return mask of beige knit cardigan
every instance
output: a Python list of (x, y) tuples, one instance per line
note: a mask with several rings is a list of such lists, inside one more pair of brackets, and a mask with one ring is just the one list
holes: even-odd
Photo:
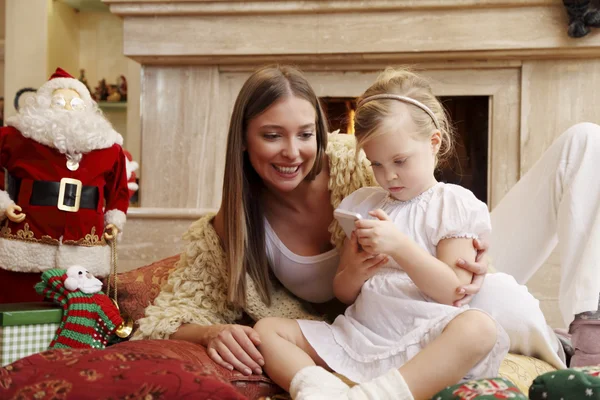
[[(183, 324), (192, 323), (204, 325), (233, 323), (241, 317), (243, 311), (255, 321), (268, 316), (274, 316), (297, 319), (318, 319), (322, 318), (310, 312), (307, 304), (290, 293), (277, 282), (273, 282), (271, 294), (271, 306), (267, 306), (261, 299), (251, 278), (247, 275), (247, 300), (245, 309), (235, 309), (227, 300), (228, 271), (225, 264), (226, 256), (211, 222), (214, 213), (201, 218), (192, 225), (183, 238), (189, 242), (176, 267), (171, 273), (167, 282), (154, 302), (145, 311), (145, 317), (139, 320), (139, 327), (132, 339), (167, 339)], [(360, 157), (358, 163), (355, 157), (355, 138), (351, 135), (331, 133), (328, 139), (327, 153), (329, 161), (330, 177), (328, 186), (331, 194), (331, 203), (335, 209), (343, 198), (359, 188), (376, 184), (364, 155)], [(329, 227), (332, 243), (339, 249), (345, 236), (335, 219)]]

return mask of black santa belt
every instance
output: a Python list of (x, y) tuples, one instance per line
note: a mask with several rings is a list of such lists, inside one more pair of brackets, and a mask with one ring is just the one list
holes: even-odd
[[(46, 181), (32, 181), (32, 192), (29, 201), (29, 205), (40, 206), (54, 206), (61, 210), (69, 212), (77, 212), (80, 208), (91, 209), (97, 209), (100, 196), (99, 190), (97, 186), (84, 186), (80, 180), (69, 178), (62, 178), (60, 182)], [(6, 172), (6, 190), (12, 200), (16, 203), (20, 192), (21, 180)]]

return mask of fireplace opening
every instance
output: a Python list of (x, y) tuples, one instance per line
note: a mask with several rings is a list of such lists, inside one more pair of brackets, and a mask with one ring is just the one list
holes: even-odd
[[(435, 177), (440, 181), (461, 185), (469, 189), (481, 200), (487, 203), (488, 183), (489, 108), (489, 96), (445, 96), (439, 98), (449, 114), (451, 123), (455, 129), (455, 149), (454, 154), (443, 167), (439, 168)], [(327, 118), (330, 131), (338, 130), (342, 133), (353, 134), (353, 118), (356, 105), (355, 98), (347, 97), (321, 97), (320, 101)]]

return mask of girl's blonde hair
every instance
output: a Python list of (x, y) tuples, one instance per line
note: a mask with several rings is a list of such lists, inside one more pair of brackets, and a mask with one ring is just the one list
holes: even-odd
[(369, 97), (379, 95), (393, 95), (402, 96), (414, 100), (429, 109), (434, 114), (434, 119), (422, 108), (407, 101), (403, 101), (407, 106), (411, 117), (418, 129), (418, 133), (428, 139), (434, 131), (439, 130), (441, 137), (441, 144), (436, 159), (438, 166), (447, 160), (453, 149), (453, 131), (447, 114), (440, 102), (433, 94), (429, 82), (423, 77), (405, 68), (401, 69), (387, 68), (367, 90), (361, 95), (357, 101), (358, 106), (354, 117), (354, 126), (358, 149), (362, 148), (366, 142), (382, 134), (386, 133), (382, 126), (386, 119), (397, 117), (397, 111), (393, 105), (402, 100), (391, 98), (381, 98), (365, 101)]

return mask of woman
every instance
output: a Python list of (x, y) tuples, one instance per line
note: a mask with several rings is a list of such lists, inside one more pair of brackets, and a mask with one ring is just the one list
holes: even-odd
[[(148, 307), (134, 338), (166, 338), (188, 340), (205, 345), (211, 358), (224, 367), (248, 374), (262, 372), (263, 359), (257, 348), (261, 340), (251, 327), (234, 324), (245, 314), (255, 321), (267, 316), (291, 318), (323, 318), (306, 307), (307, 302), (323, 303), (333, 298), (332, 282), (340, 256), (375, 266), (382, 262), (383, 256), (362, 260), (338, 253), (345, 236), (333, 218), (333, 211), (345, 197), (360, 187), (374, 185), (372, 173), (363, 156), (356, 163), (354, 137), (347, 135), (327, 135), (325, 119), (314, 91), (298, 71), (288, 67), (265, 67), (250, 76), (241, 90), (234, 106), (228, 137), (222, 204), (216, 216), (208, 215), (195, 222), (185, 236), (189, 243), (179, 263), (153, 305)], [(479, 291), (488, 265), (484, 262), (459, 264), (477, 275), (472, 284), (461, 289), (463, 304)], [(495, 234), (494, 239), (515, 235), (514, 226)], [(557, 171), (559, 164), (552, 159), (553, 166), (545, 166), (545, 171)], [(540, 266), (518, 263), (528, 271)], [(486, 244), (475, 242), (477, 250), (485, 250)], [(499, 313), (509, 315), (513, 310), (502, 310), (498, 303)], [(516, 223), (529, 224), (527, 218), (523, 217)], [(541, 252), (532, 248), (532, 254)]]

